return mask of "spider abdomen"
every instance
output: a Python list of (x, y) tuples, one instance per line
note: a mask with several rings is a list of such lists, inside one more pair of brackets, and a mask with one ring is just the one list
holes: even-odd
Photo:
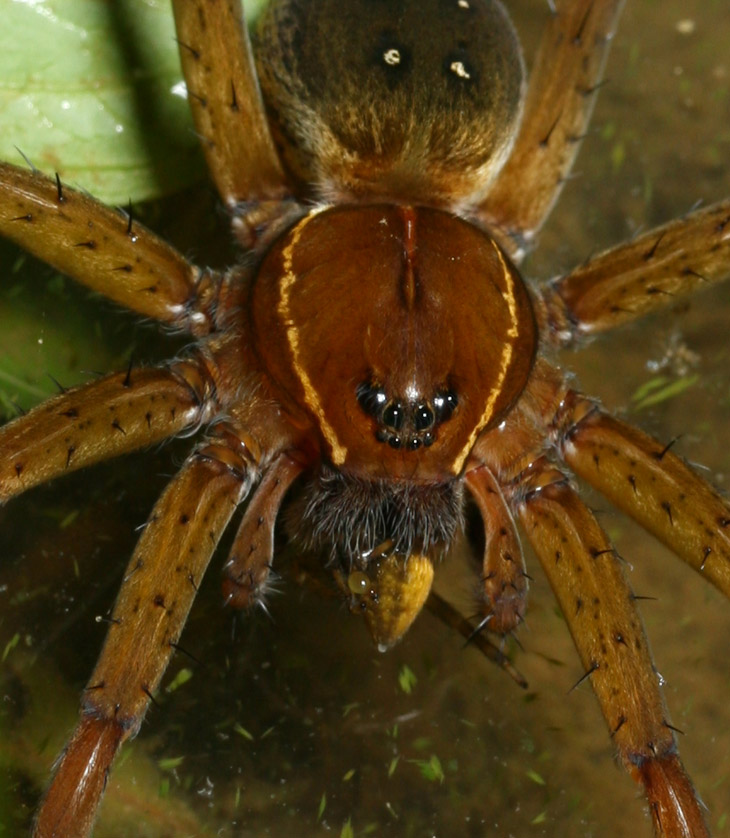
[(269, 5), (259, 28), (257, 68), (276, 140), (283, 158), (296, 177), (329, 199), (395, 198), (407, 194), (413, 199), (459, 209), (481, 197), (508, 154), (520, 115), (524, 69), (517, 36), (501, 4), (490, 0), (405, 0), (401, 2), (349, 2), (345, 11), (338, 1), (282, 0)]

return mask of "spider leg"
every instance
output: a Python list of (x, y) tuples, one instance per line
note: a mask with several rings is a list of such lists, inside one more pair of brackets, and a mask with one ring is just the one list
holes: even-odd
[(302, 473), (303, 466), (283, 452), (269, 467), (247, 508), (231, 549), (230, 557), (224, 567), (223, 591), (226, 603), (238, 608), (246, 608), (258, 601), (269, 577), (274, 553), (274, 532), (276, 520), (282, 500), (295, 479)]
[(556, 9), (546, 26), (530, 76), (522, 123), (512, 152), (477, 213), (479, 218), (518, 242), (511, 249), (520, 249), (520, 243), (531, 239), (541, 226), (556, 199), (572, 165), (589, 122), (602, 76), (609, 45), (623, 4), (622, 0), (563, 0), (555, 3)]
[(271, 135), (254, 67), (251, 48), (240, 0), (172, 0), (182, 64), (195, 126), (200, 137), (210, 173), (227, 208), (234, 214), (240, 202), (278, 202), (287, 195), (284, 175)]
[(35, 171), (28, 171), (6, 163), (0, 163), (0, 234), (79, 282), (138, 313), (200, 335), (210, 331), (207, 314), (199, 303), (199, 289), (208, 285), (210, 275), (191, 264), (172, 247), (120, 211), (110, 209), (88, 196), (50, 179)]
[(614, 504), (633, 518), (726, 595), (730, 598), (730, 504), (665, 445), (661, 444), (636, 428), (605, 413), (593, 402), (570, 391), (563, 402), (564, 412), (558, 419), (558, 443), (562, 456), (571, 469), (586, 480)]
[(657, 835), (666, 838), (701, 838), (709, 835), (700, 804), (680, 760), (635, 599), (607, 536), (562, 474), (541, 458), (519, 477), (514, 498), (520, 520), (555, 593), (584, 667), (585, 677), (590, 680), (622, 760), (632, 777), (644, 786)]
[(60, 759), (35, 824), (34, 838), (61, 836), (80, 838), (89, 835), (114, 756), (123, 742), (136, 734), (174, 650), (206, 566), (233, 512), (246, 495), (257, 463), (235, 428), (221, 424), (215, 428), (216, 435), (202, 444), (190, 457), (156, 504), (131, 560), (112, 615), (110, 628), (98, 664), (84, 693), (80, 722)]
[(485, 550), (483, 560), (483, 614), (490, 621), (485, 625), (489, 631), (504, 634), (514, 631), (523, 619), (526, 607), (528, 583), (523, 554), (513, 518), (499, 485), (492, 473), (485, 465), (479, 465), (466, 471), (465, 482), (479, 510), (485, 529)]
[(522, 673), (514, 666), (502, 650), (494, 644), (485, 632), (475, 627), (452, 605), (433, 590), (426, 601), (426, 608), (446, 626), (462, 635), (465, 641), (465, 645), (472, 645), (488, 659), (500, 667), (523, 689), (527, 689), (529, 685)]
[(629, 242), (617, 246), (591, 259), (565, 276), (554, 280), (543, 292), (544, 314), (551, 328), (546, 330), (559, 344), (566, 345), (584, 336), (601, 332), (673, 303), (676, 298), (730, 277), (730, 200), (726, 200), (659, 227)]
[(117, 373), (67, 391), (45, 402), (0, 428), (0, 503), (32, 487), (61, 475), (165, 439), (187, 430), (193, 430), (211, 418), (216, 390), (203, 364), (192, 359), (173, 363), (163, 368), (130, 370), (125, 373)]

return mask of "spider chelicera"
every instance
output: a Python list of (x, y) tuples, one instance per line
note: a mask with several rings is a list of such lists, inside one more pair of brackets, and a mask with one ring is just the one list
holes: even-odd
[[(538, 353), (536, 321), (545, 350), (621, 323), (727, 273), (730, 208), (725, 203), (637, 238), (608, 257), (599, 257), (531, 298), (511, 266), (540, 224), (584, 130), (619, 3), (565, 3), (552, 20), (530, 94), (541, 105), (528, 108), (511, 157), (508, 124), (517, 120), (520, 63), (507, 22), (494, 5), (459, 0), (398, 20), (381, 10), (370, 26), (331, 16), (291, 24), (289, 7), (267, 28), (273, 63), (260, 66), (278, 155), (240, 62), (234, 11), (207, 4), (177, 2), (181, 48), (193, 108), (212, 172), (241, 241), (255, 252), (247, 267), (224, 275), (196, 271), (155, 238), (60, 185), (5, 165), (2, 171), (2, 231), (28, 249), (133, 310), (190, 331), (198, 341), (186, 358), (158, 370), (133, 369), (60, 396), (7, 426), (0, 437), (3, 499), (67, 471), (215, 420), (153, 513), (125, 578), (104, 654), (85, 692), (82, 723), (70, 743), (41, 810), (37, 834), (85, 834), (93, 818), (109, 764), (120, 742), (136, 731), (173, 649), (208, 558), (233, 509), (260, 477), (226, 571), (225, 596), (240, 606), (256, 601), (269, 576), (273, 526), (285, 489), (297, 482), (290, 529), (310, 546), (324, 549), (339, 579), (383, 646), (395, 642), (421, 607), (430, 587), (431, 561), (461, 526), (462, 494), (471, 495), (485, 524), (482, 614), (491, 630), (511, 632), (523, 618), (526, 583), (512, 516), (519, 518), (553, 585), (621, 755), (649, 795), (656, 826), (669, 835), (705, 835), (701, 812), (675, 752), (674, 739), (630, 593), (613, 549), (558, 468), (560, 458), (667, 543), (721, 589), (728, 591), (728, 507), (665, 446), (602, 413)], [(412, 121), (411, 145), (403, 152), (404, 114), (423, 114), (435, 98), (439, 117)], [(484, 13), (496, 43), (482, 42), (472, 16)], [(296, 203), (315, 194), (351, 208)], [(333, 54), (332, 44), (344, 44), (350, 30), (360, 39)], [(413, 40), (422, 16), (436, 25)], [(409, 87), (425, 66), (430, 83)]]

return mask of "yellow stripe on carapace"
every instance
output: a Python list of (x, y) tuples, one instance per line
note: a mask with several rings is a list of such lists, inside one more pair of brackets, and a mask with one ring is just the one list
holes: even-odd
[(480, 419), (471, 434), (468, 441), (454, 461), (453, 470), (455, 474), (459, 474), (480, 433), (492, 418), (496, 401), (503, 388), (514, 350), (514, 343), (519, 334), (518, 323), (518, 314), (513, 277), (498, 246), (492, 241), (493, 246), (503, 271), (506, 285), (506, 298), (511, 324), (506, 334), (506, 341), (503, 348), (497, 380), (488, 397)]
[(280, 297), (277, 310), (285, 326), (294, 368), (303, 388), (306, 404), (318, 420), (321, 431), (331, 450), (332, 461), (336, 465), (342, 465), (347, 455), (347, 448), (341, 445), (334, 430), (327, 420), (316, 389), (301, 361), (299, 338), (299, 330), (291, 315), (290, 302), (290, 292), (297, 278), (293, 268), (294, 251), (305, 227), (313, 217), (329, 207), (323, 206), (312, 210), (296, 224), (291, 233), (289, 242), (283, 251), (283, 274), (280, 285)]

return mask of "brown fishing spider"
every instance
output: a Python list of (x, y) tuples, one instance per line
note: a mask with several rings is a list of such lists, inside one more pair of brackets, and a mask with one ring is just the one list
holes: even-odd
[(704, 814), (680, 760), (635, 601), (612, 545), (571, 484), (565, 468), (582, 477), (725, 593), (730, 593), (730, 507), (666, 445), (609, 415), (577, 391), (547, 355), (649, 312), (730, 273), (730, 200), (695, 212), (591, 259), (543, 289), (526, 285), (515, 267), (549, 211), (585, 132), (621, 2), (581, 0), (560, 3), (548, 23), (523, 100), (523, 63), (515, 33), (501, 5), (485, 0), (408, 0), (398, 5), (350, 0), (275, 0), (262, 18), (255, 71), (237, 2), (173, 0), (191, 108), (211, 172), (247, 258), (227, 273), (198, 268), (134, 221), (32, 171), (0, 166), (0, 232), (86, 285), (138, 313), (189, 333), (195, 340), (186, 355), (159, 368), (127, 370), (65, 392), (0, 430), (0, 500), (94, 462), (206, 426), (207, 432), (155, 506), (129, 565), (99, 663), (84, 693), (81, 720), (58, 763), (35, 824), (35, 835), (89, 835), (112, 761), (122, 743), (136, 733), (177, 643), (202, 575), (235, 509), (252, 493), (225, 567), (224, 596), (239, 608), (259, 601), (270, 576), (275, 519), (289, 490), (288, 530), (307, 547), (321, 551), (354, 610), (364, 613), (376, 642), (386, 648), (402, 636), (429, 597), (434, 561), (461, 529), (467, 496), (483, 523), (481, 626), (502, 635), (516, 630), (526, 610), (527, 577), (515, 524), (519, 522), (552, 585), (623, 764), (645, 790), (657, 835), (707, 836)]

